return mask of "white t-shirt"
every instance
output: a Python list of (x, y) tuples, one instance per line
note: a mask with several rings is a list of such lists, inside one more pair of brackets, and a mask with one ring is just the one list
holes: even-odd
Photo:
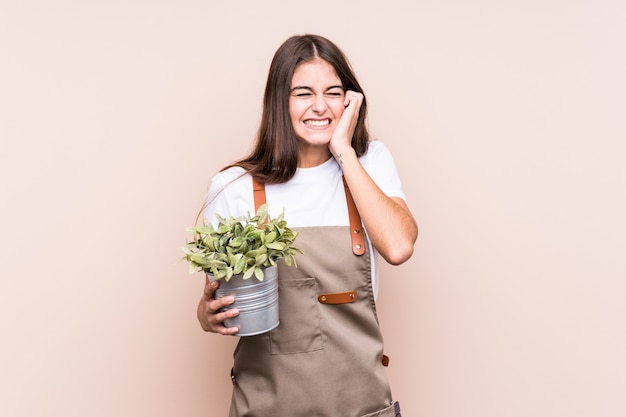
[[(286, 222), (290, 228), (317, 226), (349, 226), (349, 220), (342, 178), (342, 169), (332, 156), (328, 161), (318, 166), (310, 168), (298, 168), (293, 178), (286, 183), (266, 185), (266, 198), (270, 217), (277, 217), (284, 209)], [(251, 178), (242, 167), (234, 167), (218, 173), (212, 179), (207, 198), (207, 205), (203, 216), (217, 226), (216, 213), (224, 217), (244, 215), (255, 212)], [(393, 158), (387, 147), (380, 141), (370, 141), (367, 153), (359, 158), (363, 167), (380, 189), (389, 197), (398, 197), (406, 200)], [(377, 253), (370, 243), (372, 274), (372, 283), (375, 295), (378, 291), (377, 276)]]

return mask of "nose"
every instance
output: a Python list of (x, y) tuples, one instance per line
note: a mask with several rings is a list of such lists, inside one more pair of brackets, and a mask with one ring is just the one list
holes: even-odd
[(326, 110), (327, 106), (326, 100), (324, 96), (325, 95), (316, 94), (318, 95), (315, 95), (314, 101), (312, 105), (312, 110), (316, 112), (317, 113), (322, 113)]

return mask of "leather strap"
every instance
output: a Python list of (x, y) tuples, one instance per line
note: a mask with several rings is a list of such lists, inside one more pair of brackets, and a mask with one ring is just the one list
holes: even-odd
[(349, 216), (352, 245), (353, 253), (359, 256), (363, 255), (365, 252), (365, 244), (363, 232), (360, 215), (351, 194), (348, 185), (343, 177), (343, 182), (344, 186)]
[(259, 208), (260, 206), (266, 203), (265, 184), (260, 182), (253, 177), (252, 179), (253, 183), (253, 193), (254, 197), (255, 213)]
[(318, 297), (318, 301), (323, 304), (329, 304), (334, 305), (351, 303), (356, 301), (358, 297), (356, 291), (347, 291), (349, 292), (336, 293), (332, 293), (320, 294)]

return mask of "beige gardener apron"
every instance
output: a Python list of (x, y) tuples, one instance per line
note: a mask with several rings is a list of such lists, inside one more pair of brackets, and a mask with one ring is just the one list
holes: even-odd
[[(234, 353), (234, 364), (232, 375), (234, 385), (230, 417), (399, 417), (399, 405), (393, 403), (383, 364), (383, 342), (377, 319), (371, 280), (370, 255), (358, 212), (346, 185), (351, 227), (335, 226), (298, 228), (297, 246), (305, 252), (297, 257), (297, 268), (279, 264), (279, 293), (280, 325), (269, 333), (241, 338)], [(256, 207), (266, 202), (264, 185), (254, 181)]]

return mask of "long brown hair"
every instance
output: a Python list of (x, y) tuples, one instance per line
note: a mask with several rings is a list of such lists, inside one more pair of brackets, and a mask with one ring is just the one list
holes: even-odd
[[(333, 42), (319, 35), (307, 34), (293, 36), (286, 40), (276, 52), (271, 63), (264, 94), (262, 116), (254, 147), (250, 155), (224, 168), (240, 166), (261, 182), (272, 184), (288, 182), (295, 174), (298, 162), (298, 149), (296, 136), (290, 119), (289, 108), (290, 83), (296, 68), (299, 64), (321, 58), (333, 66), (341, 82), (344, 89), (364, 93), (345, 55)], [(366, 124), (367, 104), (364, 96), (352, 141), (352, 145), (359, 157), (367, 151), (369, 136)]]

